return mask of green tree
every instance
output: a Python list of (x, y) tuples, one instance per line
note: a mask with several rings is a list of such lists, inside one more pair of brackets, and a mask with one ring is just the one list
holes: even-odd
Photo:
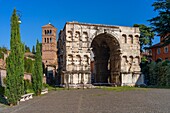
[(30, 48), (26, 45), (25, 46), (25, 52), (30, 52)]
[(0, 59), (4, 59), (4, 54), (2, 50), (0, 50)]
[(7, 59), (7, 72), (6, 83), (5, 94), (7, 97), (8, 103), (11, 104), (15, 105), (20, 98), (23, 93), (24, 95), (24, 83), (23, 79), (24, 75), (24, 46), (21, 41), (20, 34), (20, 30), (19, 26), (18, 17), (16, 13), (16, 9), (14, 9), (11, 19), (11, 31), (10, 48), (11, 51), (9, 57)]
[(159, 72), (157, 81), (157, 85), (160, 86), (166, 86), (167, 84), (168, 70), (168, 61), (163, 61), (159, 68)]
[(24, 68), (25, 72), (30, 73), (32, 73), (32, 66), (34, 63), (34, 61), (30, 59), (25, 58), (24, 61)]
[(159, 0), (155, 1), (152, 5), (154, 7), (154, 11), (158, 12), (158, 15), (155, 17), (149, 20), (149, 21), (151, 24), (153, 28), (153, 31), (158, 33), (160, 35), (165, 35), (170, 32), (170, 0)]
[(8, 51), (6, 47), (0, 47), (0, 59), (4, 59), (4, 54), (7, 54), (7, 50)]
[(167, 77), (166, 80), (166, 86), (170, 86), (170, 64), (169, 62), (167, 66), (166, 77)]
[(33, 46), (32, 49), (32, 53), (35, 54), (35, 46)]
[(152, 63), (148, 64), (148, 69), (147, 67), (148, 71), (147, 76), (148, 80), (147, 78), (148, 82), (147, 80), (148, 85), (155, 85), (155, 81), (157, 80), (157, 76), (155, 76), (154, 70), (155, 72), (155, 67), (156, 63), (154, 62), (150, 62)]
[(143, 51), (143, 48), (149, 46), (153, 45), (152, 44), (152, 40), (154, 39), (154, 31), (153, 33), (152, 28), (142, 24), (134, 24), (134, 27), (139, 27), (140, 33), (139, 42), (140, 40), (140, 48), (141, 46), (140, 50)]
[(40, 44), (40, 51), (42, 55), (42, 43), (38, 43)]
[(33, 68), (32, 83), (33, 89), (36, 95), (40, 95), (42, 90), (42, 77), (43, 73), (42, 60), (40, 48), (40, 45), (37, 39), (36, 49), (35, 60), (35, 62)]

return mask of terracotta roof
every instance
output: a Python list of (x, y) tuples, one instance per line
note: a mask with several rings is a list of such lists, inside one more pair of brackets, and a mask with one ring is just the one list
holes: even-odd
[(153, 45), (150, 47), (147, 48), (156, 48), (161, 46), (163, 44), (159, 43), (156, 43), (158, 44)]
[(41, 27), (54, 27), (55, 29), (55, 26), (50, 23), (48, 24), (47, 24)]
[(27, 52), (23, 55), (28, 56), (36, 56), (34, 54), (30, 52)]
[(145, 49), (157, 48), (166, 46), (170, 44), (170, 40), (168, 40), (163, 43), (158, 43), (150, 47), (149, 47)]

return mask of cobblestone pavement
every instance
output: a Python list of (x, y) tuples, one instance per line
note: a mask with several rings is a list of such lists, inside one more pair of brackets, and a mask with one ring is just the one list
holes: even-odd
[(20, 105), (13, 107), (5, 107), (0, 109), (0, 113), (170, 113), (170, 89), (154, 89), (140, 90), (126, 91), (120, 92), (112, 91), (108, 91), (100, 89), (88, 89), (84, 90), (81, 89), (77, 90), (68, 90), (52, 91), (47, 94), (43, 96), (38, 97), (34, 97), (34, 99), (25, 102), (21, 102)]

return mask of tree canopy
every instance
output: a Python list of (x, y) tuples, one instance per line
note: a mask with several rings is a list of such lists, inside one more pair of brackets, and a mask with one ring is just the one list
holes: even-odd
[(42, 83), (43, 69), (42, 62), (41, 51), (40, 44), (37, 39), (36, 49), (35, 60), (34, 66), (33, 64), (32, 81), (33, 89), (36, 95), (40, 95), (42, 90)]
[(152, 5), (154, 7), (154, 11), (158, 12), (158, 15), (155, 17), (149, 20), (149, 21), (151, 24), (154, 32), (156, 32), (160, 35), (165, 35), (170, 32), (170, 0), (159, 0), (155, 1)]
[(8, 51), (6, 47), (0, 47), (0, 59), (4, 59), (4, 54), (7, 54), (7, 50)]
[(8, 58), (7, 59), (7, 72), (6, 81), (5, 94), (7, 97), (8, 103), (11, 104), (16, 105), (19, 100), (22, 94), (24, 94), (24, 83), (23, 79), (24, 75), (24, 44), (22, 44), (20, 34), (20, 29), (18, 19), (18, 15), (16, 13), (16, 9), (14, 9), (11, 19), (11, 31), (10, 48), (11, 51)]
[(35, 46), (33, 46), (32, 49), (32, 53), (35, 54)]
[(25, 52), (30, 52), (30, 48), (26, 45), (25, 46)]
[(134, 27), (139, 27), (140, 33), (139, 42), (140, 40), (140, 48), (141, 46), (140, 50), (142, 51), (144, 47), (149, 46), (153, 45), (152, 44), (152, 40), (154, 39), (154, 31), (153, 33), (152, 28), (142, 24), (134, 24)]

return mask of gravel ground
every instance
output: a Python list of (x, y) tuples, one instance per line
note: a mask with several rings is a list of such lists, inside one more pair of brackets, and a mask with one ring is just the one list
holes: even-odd
[(140, 90), (124, 91), (122, 92), (110, 91), (99, 89), (88, 89), (84, 90), (81, 89), (77, 90), (68, 90), (52, 91), (45, 95), (38, 97), (34, 97), (34, 99), (24, 102), (20, 102), (20, 105), (12, 107), (6, 107), (0, 108), (0, 113), (170, 113), (170, 89), (154, 89)]

